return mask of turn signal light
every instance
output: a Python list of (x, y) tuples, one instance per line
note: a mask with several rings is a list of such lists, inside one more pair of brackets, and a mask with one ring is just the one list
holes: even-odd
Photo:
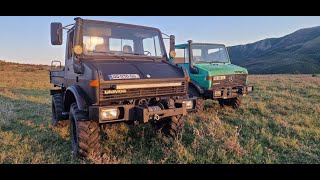
[(90, 82), (90, 86), (93, 87), (98, 87), (99, 85), (99, 81), (97, 80), (91, 80)]
[(214, 78), (212, 76), (208, 76), (207, 75), (206, 80), (210, 80), (210, 81)]

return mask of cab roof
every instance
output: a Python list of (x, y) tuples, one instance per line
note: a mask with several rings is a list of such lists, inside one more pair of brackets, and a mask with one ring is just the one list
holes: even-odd
[[(198, 45), (217, 45), (226, 46), (224, 44), (210, 43), (193, 43), (191, 44)], [(188, 47), (188, 43), (183, 43), (185, 44), (178, 44), (174, 46), (178, 49), (188, 48), (186, 47)]]
[(159, 31), (161, 33), (160, 29), (152, 27), (138, 25), (130, 24), (122, 23), (107, 21), (95, 20), (85, 19), (81, 19), (85, 22), (91, 23), (102, 24), (108, 24), (118, 26), (124, 26), (134, 28), (146, 29)]

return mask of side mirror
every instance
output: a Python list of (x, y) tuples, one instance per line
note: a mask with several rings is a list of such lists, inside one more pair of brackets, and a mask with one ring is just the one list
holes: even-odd
[(170, 58), (174, 59), (176, 55), (175, 50), (175, 36), (174, 35), (170, 35), (170, 50), (169, 54)]
[(58, 23), (54, 22), (55, 23), (51, 23), (51, 44), (54, 45), (62, 45), (63, 41), (63, 33), (62, 29), (63, 31), (62, 23)]
[(189, 65), (190, 73), (194, 74), (198, 74), (199, 72), (199, 70), (195, 67), (193, 65), (193, 57), (192, 44), (192, 40), (189, 40), (188, 42), (188, 46), (189, 50), (188, 48), (189, 56)]

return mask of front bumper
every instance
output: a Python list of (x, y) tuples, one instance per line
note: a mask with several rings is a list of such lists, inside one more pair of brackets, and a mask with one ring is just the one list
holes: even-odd
[[(122, 121), (138, 121), (141, 123), (146, 123), (150, 121), (155, 121), (163, 118), (175, 116), (180, 115), (185, 115), (190, 111), (194, 111), (195, 109), (195, 101), (192, 109), (187, 109), (186, 105), (181, 102), (189, 100), (196, 101), (196, 99), (194, 98), (186, 98), (184, 99), (175, 100), (174, 105), (176, 106), (173, 108), (162, 109), (158, 106), (153, 106), (143, 107), (136, 105), (132, 104), (128, 105), (121, 105), (99, 106), (93, 106), (89, 107), (89, 119), (99, 121), (99, 123), (119, 122)], [(105, 120), (101, 119), (100, 114), (102, 108), (117, 108), (119, 113), (118, 118), (116, 119), (109, 120)]]
[(191, 109), (187, 109), (187, 112), (195, 112), (197, 110), (196, 107), (197, 101), (197, 97), (188, 97), (190, 98), (185, 98), (177, 100), (175, 101), (178, 103), (183, 103), (183, 101), (192, 101), (193, 106), (192, 107)]
[(253, 90), (253, 86), (238, 86), (234, 87), (223, 87), (210, 90), (206, 90), (204, 91), (204, 95), (205, 99), (227, 99), (234, 98), (240, 96), (244, 96), (252, 92)]

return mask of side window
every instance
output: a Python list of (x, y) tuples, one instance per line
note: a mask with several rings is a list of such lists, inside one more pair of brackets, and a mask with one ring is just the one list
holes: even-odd
[(186, 49), (184, 50), (185, 56), (185, 63), (189, 63), (189, 53), (188, 49)]
[(203, 61), (202, 54), (202, 50), (200, 49), (193, 49), (192, 53), (193, 51), (193, 61), (195, 62), (199, 62)]
[(67, 58), (68, 60), (71, 59), (71, 58), (73, 54), (73, 38), (74, 40), (73, 36), (74, 38), (74, 33), (73, 32), (75, 31), (73, 31), (69, 33), (68, 36), (68, 54)]
[(179, 64), (184, 63), (186, 63), (185, 57), (186, 59), (185, 53), (185, 49), (176, 49), (175, 53), (176, 51), (175, 63)]

